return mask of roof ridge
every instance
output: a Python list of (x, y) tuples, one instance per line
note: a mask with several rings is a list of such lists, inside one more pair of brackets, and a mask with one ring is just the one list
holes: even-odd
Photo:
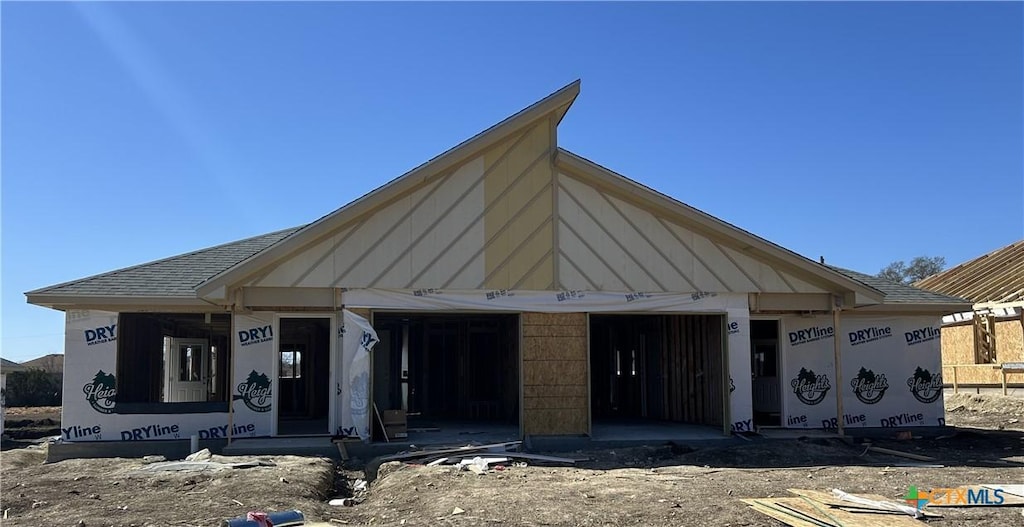
[[(329, 232), (338, 226), (333, 224), (337, 218), (351, 211), (358, 216), (360, 207), (364, 207), (376, 196), (385, 195), (390, 190), (400, 193), (406, 191), (402, 186), (407, 181), (414, 181), (413, 176), (422, 176), (421, 181), (426, 181), (439, 176), (467, 160), (455, 155), (464, 150), (461, 156), (488, 145), (486, 141), (495, 141), (491, 136), (508, 127), (515, 125), (517, 129), (536, 122), (542, 117), (564, 109), (558, 118), (562, 117), (578, 96), (581, 80), (577, 79), (560, 88), (435, 156), (353, 200), (333, 210), (299, 229), (298, 234), (315, 238)], [(204, 289), (212, 289), (217, 281), (222, 281), (234, 274), (241, 273), (246, 267), (260, 265), (256, 256), (267, 251), (260, 251), (208, 278), (196, 285), (198, 295), (202, 298)], [(274, 251), (282, 251), (292, 249), (287, 245), (274, 244)], [(420, 174), (429, 168), (435, 171)], [(304, 243), (301, 241), (295, 242), (291, 240), (287, 243)], [(532, 115), (537, 112), (543, 112), (537, 115)]]

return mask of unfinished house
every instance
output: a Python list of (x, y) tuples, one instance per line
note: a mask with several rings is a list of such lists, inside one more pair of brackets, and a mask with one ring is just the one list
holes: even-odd
[(63, 429), (66, 442), (311, 435), (358, 437), (366, 441), (503, 440), (535, 436), (651, 440), (679, 437), (715, 437), (759, 427), (822, 428), (941, 425), (943, 412), (938, 330), (941, 316), (970, 308), (964, 301), (903, 286), (878, 285), (864, 275), (822, 265), (700, 211), (558, 146), (559, 125), (580, 92), (576, 81), (387, 184), (310, 224), (28, 292), (28, 302), (67, 312)]
[(942, 363), (945, 382), (956, 390), (998, 390), (1005, 395), (1011, 390), (1024, 388), (1024, 239), (916, 282), (915, 287), (963, 298), (973, 303), (971, 309), (943, 317), (942, 334)]

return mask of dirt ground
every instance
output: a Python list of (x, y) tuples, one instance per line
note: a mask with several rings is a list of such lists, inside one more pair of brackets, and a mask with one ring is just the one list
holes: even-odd
[(981, 395), (960, 393), (947, 396), (945, 400), (947, 423), (960, 427), (969, 427), (991, 429), (1024, 430), (1024, 398), (995, 395)]
[(6, 409), (6, 414), (4, 432), (9, 437), (16, 440), (27, 440), (50, 436), (60, 435), (61, 407), (11, 407)]
[[(914, 461), (865, 451), (864, 444), (849, 444), (836, 438), (734, 441), (694, 450), (684, 445), (664, 445), (611, 450), (564, 452), (556, 454), (591, 459), (572, 468), (532, 466), (507, 468), (480, 475), (448, 468), (393, 463), (382, 465), (379, 477), (363, 492), (353, 492), (352, 485), (364, 475), (358, 459), (341, 468), (324, 459), (287, 456), (267, 458), (277, 466), (189, 474), (135, 472), (146, 464), (140, 459), (72, 460), (42, 465), (43, 451), (37, 447), (4, 451), (0, 460), (0, 507), (8, 514), (2, 525), (20, 526), (115, 525), (217, 525), (221, 520), (253, 510), (300, 509), (311, 519), (342, 525), (630, 525), (777, 526), (781, 524), (746, 507), (738, 498), (784, 496), (787, 488), (830, 489), (880, 494), (899, 500), (911, 485), (926, 488), (971, 484), (1024, 482), (1024, 400), (958, 395), (947, 399), (947, 422), (958, 427), (938, 438), (876, 439), (874, 445), (930, 456), (944, 467), (912, 466)], [(1024, 508), (1018, 507), (942, 508), (944, 518), (930, 522), (939, 526), (1024, 525)], [(328, 498), (354, 495), (358, 503), (351, 507), (333, 507), (326, 504)]]

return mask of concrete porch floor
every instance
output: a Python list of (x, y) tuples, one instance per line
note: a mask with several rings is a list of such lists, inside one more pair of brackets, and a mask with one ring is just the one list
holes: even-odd
[(683, 423), (648, 420), (636, 420), (634, 421), (595, 421), (592, 426), (591, 440), (595, 442), (614, 441), (658, 442), (667, 441), (703, 441), (728, 439), (720, 427)]
[[(390, 443), (422, 446), (427, 445), (446, 445), (475, 443), (486, 444), (515, 441), (520, 439), (519, 429), (518, 425), (496, 422), (435, 420), (431, 422), (421, 424), (411, 420), (407, 438), (393, 438)], [(387, 443), (387, 441), (379, 440), (374, 443)]]

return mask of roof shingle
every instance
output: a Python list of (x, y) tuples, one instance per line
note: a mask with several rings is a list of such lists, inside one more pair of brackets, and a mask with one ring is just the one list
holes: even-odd
[(965, 299), (932, 292), (909, 285), (897, 283), (886, 279), (835, 266), (827, 265), (832, 269), (851, 278), (885, 293), (884, 304), (895, 303), (937, 304), (960, 303), (968, 304), (971, 302)]
[(198, 284), (280, 241), (301, 228), (295, 227), (200, 250), (48, 287), (25, 293), (29, 295), (44, 295), (172, 297), (195, 298), (195, 288)]

